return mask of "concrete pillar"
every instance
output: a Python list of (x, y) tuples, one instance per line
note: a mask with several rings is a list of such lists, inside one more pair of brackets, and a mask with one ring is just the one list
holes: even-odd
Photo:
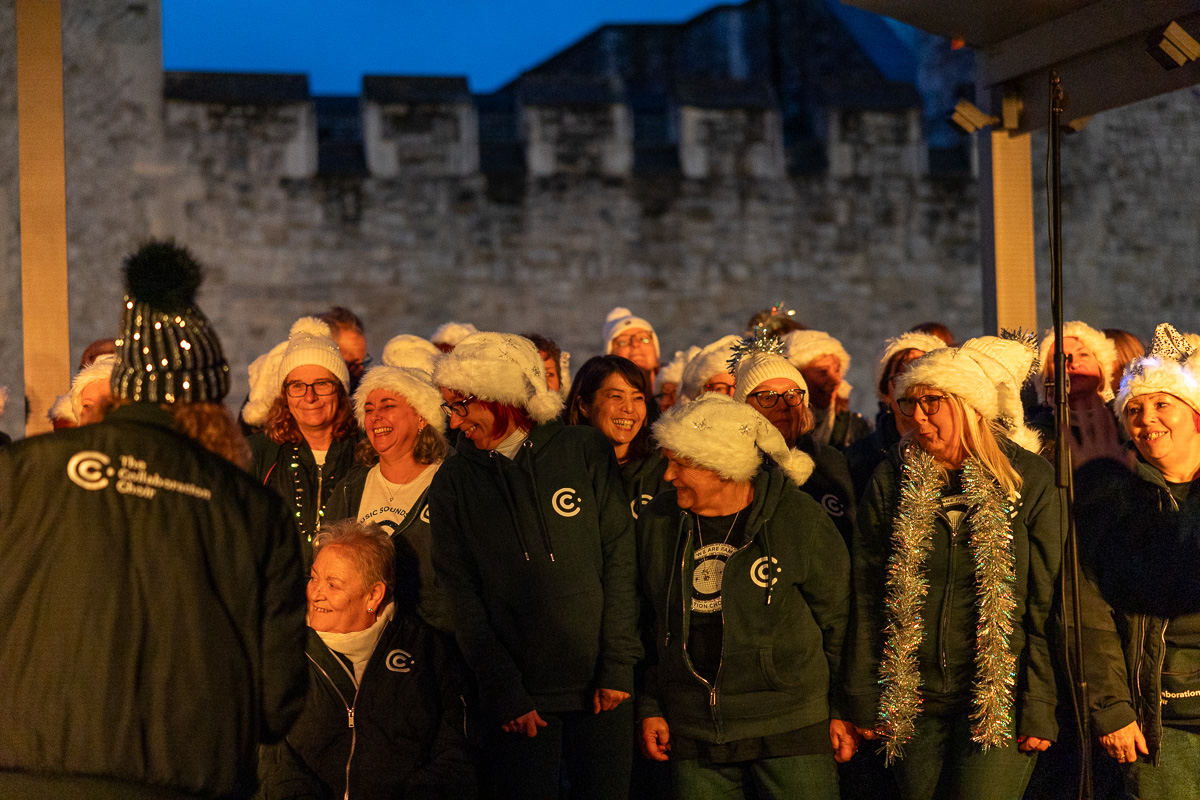
[(1037, 321), (1031, 147), (1030, 134), (1011, 135), (1005, 131), (987, 130), (977, 133), (981, 225), (980, 234), (982, 273), (984, 333), (996, 334), (1001, 330), (1023, 328), (1037, 333)]

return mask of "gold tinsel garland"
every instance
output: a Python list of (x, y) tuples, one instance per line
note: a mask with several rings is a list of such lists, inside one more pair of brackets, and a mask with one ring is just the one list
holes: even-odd
[[(933, 533), (943, 479), (935, 459), (916, 445), (905, 446), (900, 500), (892, 535), (893, 549), (889, 562), (885, 599), (886, 627), (879, 681), (883, 687), (879, 707), (879, 719), (888, 764), (903, 756), (902, 747), (912, 736), (922, 703), (917, 653), (924, 635), (922, 612), (929, 585), (924, 566), (933, 545)], [(1011, 734), (1015, 658), (1008, 645), (1015, 605), (1010, 502), (975, 458), (969, 458), (964, 465), (963, 482), (969, 507), (970, 543), (976, 567), (979, 607), (976, 648), (977, 675), (973, 690), (972, 739), (984, 748), (1002, 745)]]

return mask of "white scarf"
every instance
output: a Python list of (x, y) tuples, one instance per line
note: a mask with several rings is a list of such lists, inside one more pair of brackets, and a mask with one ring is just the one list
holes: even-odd
[(349, 659), (353, 666), (352, 679), (357, 689), (364, 670), (386, 625), (394, 617), (394, 604), (389, 602), (384, 609), (380, 611), (374, 624), (364, 630), (344, 633), (326, 632), (317, 632), (324, 643), (329, 649)]

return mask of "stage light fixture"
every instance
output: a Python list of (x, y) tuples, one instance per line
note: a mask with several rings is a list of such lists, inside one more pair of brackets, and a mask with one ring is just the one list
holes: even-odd
[(1152, 35), (1147, 51), (1164, 69), (1173, 69), (1200, 58), (1200, 43), (1177, 23), (1173, 21), (1162, 30)]
[(971, 134), (981, 129), (1000, 123), (1000, 118), (987, 114), (973, 104), (964, 99), (959, 99), (950, 117), (950, 123), (964, 133)]

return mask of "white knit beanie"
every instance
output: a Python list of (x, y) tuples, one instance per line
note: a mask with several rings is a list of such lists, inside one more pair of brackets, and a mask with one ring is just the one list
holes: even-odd
[[(1099, 393), (1105, 402), (1113, 400), (1113, 393), (1110, 385), (1110, 377), (1118, 359), (1116, 345), (1101, 332), (1081, 321), (1069, 321), (1064, 323), (1064, 338), (1077, 338), (1095, 357), (1101, 369)], [(1054, 359), (1050, 357), (1050, 349), (1054, 346), (1055, 340), (1054, 329), (1049, 329), (1044, 335), (1039, 354), (1041, 366), (1042, 385), (1040, 389), (1044, 395), (1045, 381), (1054, 367)], [(1053, 398), (1045, 397), (1048, 402)]]
[(702, 349), (697, 346), (692, 346), (685, 350), (676, 351), (671, 362), (661, 367), (655, 378), (654, 389), (656, 394), (662, 392), (665, 383), (673, 383), (677, 385), (681, 382), (685, 365)]
[(326, 323), (315, 317), (303, 317), (294, 323), (289, 333), (288, 343), (280, 365), (279, 376), (280, 385), (286, 380), (289, 373), (297, 367), (313, 365), (325, 368), (342, 382), (344, 388), (349, 391), (349, 373), (338, 346), (332, 337), (330, 329)]
[(761, 413), (720, 393), (708, 393), (686, 405), (671, 407), (652, 427), (653, 435), (660, 447), (670, 450), (677, 456), (703, 468), (711, 470), (727, 480), (738, 482), (748, 481), (760, 471), (762, 455), (771, 457), (798, 486), (803, 485), (813, 472), (814, 462), (807, 454), (795, 449), (789, 449), (781, 434)]
[(787, 347), (788, 360), (799, 369), (803, 369), (813, 361), (825, 355), (835, 355), (839, 360), (843, 374), (849, 370), (850, 356), (839, 341), (825, 332), (814, 330), (798, 330), (788, 333), (784, 338), (784, 342)]
[(694, 357), (689, 360), (683, 371), (679, 388), (677, 403), (682, 404), (694, 400), (704, 392), (703, 386), (715, 375), (726, 373), (733, 376), (728, 363), (734, 352), (733, 347), (741, 341), (741, 337), (729, 334), (701, 349)]
[(643, 329), (648, 331), (653, 345), (656, 359), (661, 361), (661, 354), (659, 341), (653, 326), (643, 318), (635, 316), (629, 309), (622, 307), (616, 307), (607, 315), (602, 333), (605, 354), (612, 353), (612, 342), (626, 331), (632, 329)]
[(986, 336), (970, 339), (961, 345), (961, 350), (975, 360), (997, 387), (998, 419), (1005, 429), (1009, 439), (1035, 453), (1040, 452), (1042, 445), (1041, 437), (1036, 432), (1025, 425), (1024, 408), (1021, 396), (1022, 387), (1034, 372), (1037, 361), (1036, 353), (1035, 334), (1029, 333), (1027, 338), (1019, 334), (1000, 336)]
[(454, 347), (468, 336), (478, 333), (476, 327), (469, 323), (460, 323), (451, 321), (443, 324), (435, 331), (429, 340), (436, 345), (445, 344)]
[(999, 414), (999, 402), (996, 384), (980, 365), (974, 353), (964, 352), (962, 348), (950, 348), (946, 347), (932, 351), (910, 363), (908, 370), (896, 380), (896, 394), (898, 398), (904, 397), (909, 388), (918, 385), (927, 385), (958, 396), (966, 404), (977, 411), (989, 422), (996, 419)]
[(118, 356), (114, 354), (107, 354), (97, 358), (88, 366), (81, 369), (73, 379), (69, 390), (71, 408), (76, 424), (81, 419), (82, 409), (82, 393), (85, 388), (96, 381), (102, 381), (109, 382), (114, 368), (118, 361)]
[(436, 365), (433, 380), (435, 385), (485, 400), (516, 406), (524, 409), (535, 422), (542, 423), (557, 418), (563, 407), (563, 398), (547, 386), (543, 361), (536, 347), (529, 339), (512, 334), (484, 332), (474, 334), (460, 341), (453, 351), (442, 356)]
[(1121, 382), (1115, 405), (1116, 415), (1124, 420), (1124, 409), (1129, 400), (1142, 395), (1160, 392), (1175, 396), (1200, 414), (1200, 350), (1195, 349), (1185, 335), (1180, 334), (1171, 324), (1164, 323), (1157, 326), (1149, 351), (1145, 356), (1133, 360), (1129, 365)]
[(284, 376), (279, 373), (289, 342), (285, 341), (278, 344), (267, 353), (261, 355), (250, 364), (248, 369), (249, 385), (248, 401), (242, 410), (242, 418), (249, 426), (260, 427), (265, 425), (270, 408), (279, 395)]
[(379, 390), (390, 392), (405, 399), (422, 419), (441, 433), (445, 432), (446, 420), (441, 408), (442, 396), (432, 382), (432, 377), (429, 373), (416, 369), (385, 365), (372, 368), (365, 373), (353, 397), (354, 411), (359, 427), (365, 429), (365, 405), (372, 392)]
[(436, 360), (443, 354), (431, 341), (410, 334), (400, 334), (389, 340), (384, 349), (381, 360), (383, 365), (419, 369), (432, 374)]
[(736, 385), (733, 399), (737, 402), (746, 402), (747, 396), (765, 381), (777, 378), (782, 378), (793, 381), (797, 384), (798, 388), (805, 392), (805, 402), (807, 406), (807, 385), (802, 375), (784, 356), (772, 353), (759, 352), (747, 355), (738, 362), (735, 372)]
[(918, 350), (924, 354), (946, 346), (943, 340), (933, 335), (917, 331), (910, 331), (886, 340), (884, 348), (878, 360), (875, 372), (874, 388), (880, 402), (885, 400), (885, 396), (879, 389), (890, 361), (896, 354), (908, 350)]

